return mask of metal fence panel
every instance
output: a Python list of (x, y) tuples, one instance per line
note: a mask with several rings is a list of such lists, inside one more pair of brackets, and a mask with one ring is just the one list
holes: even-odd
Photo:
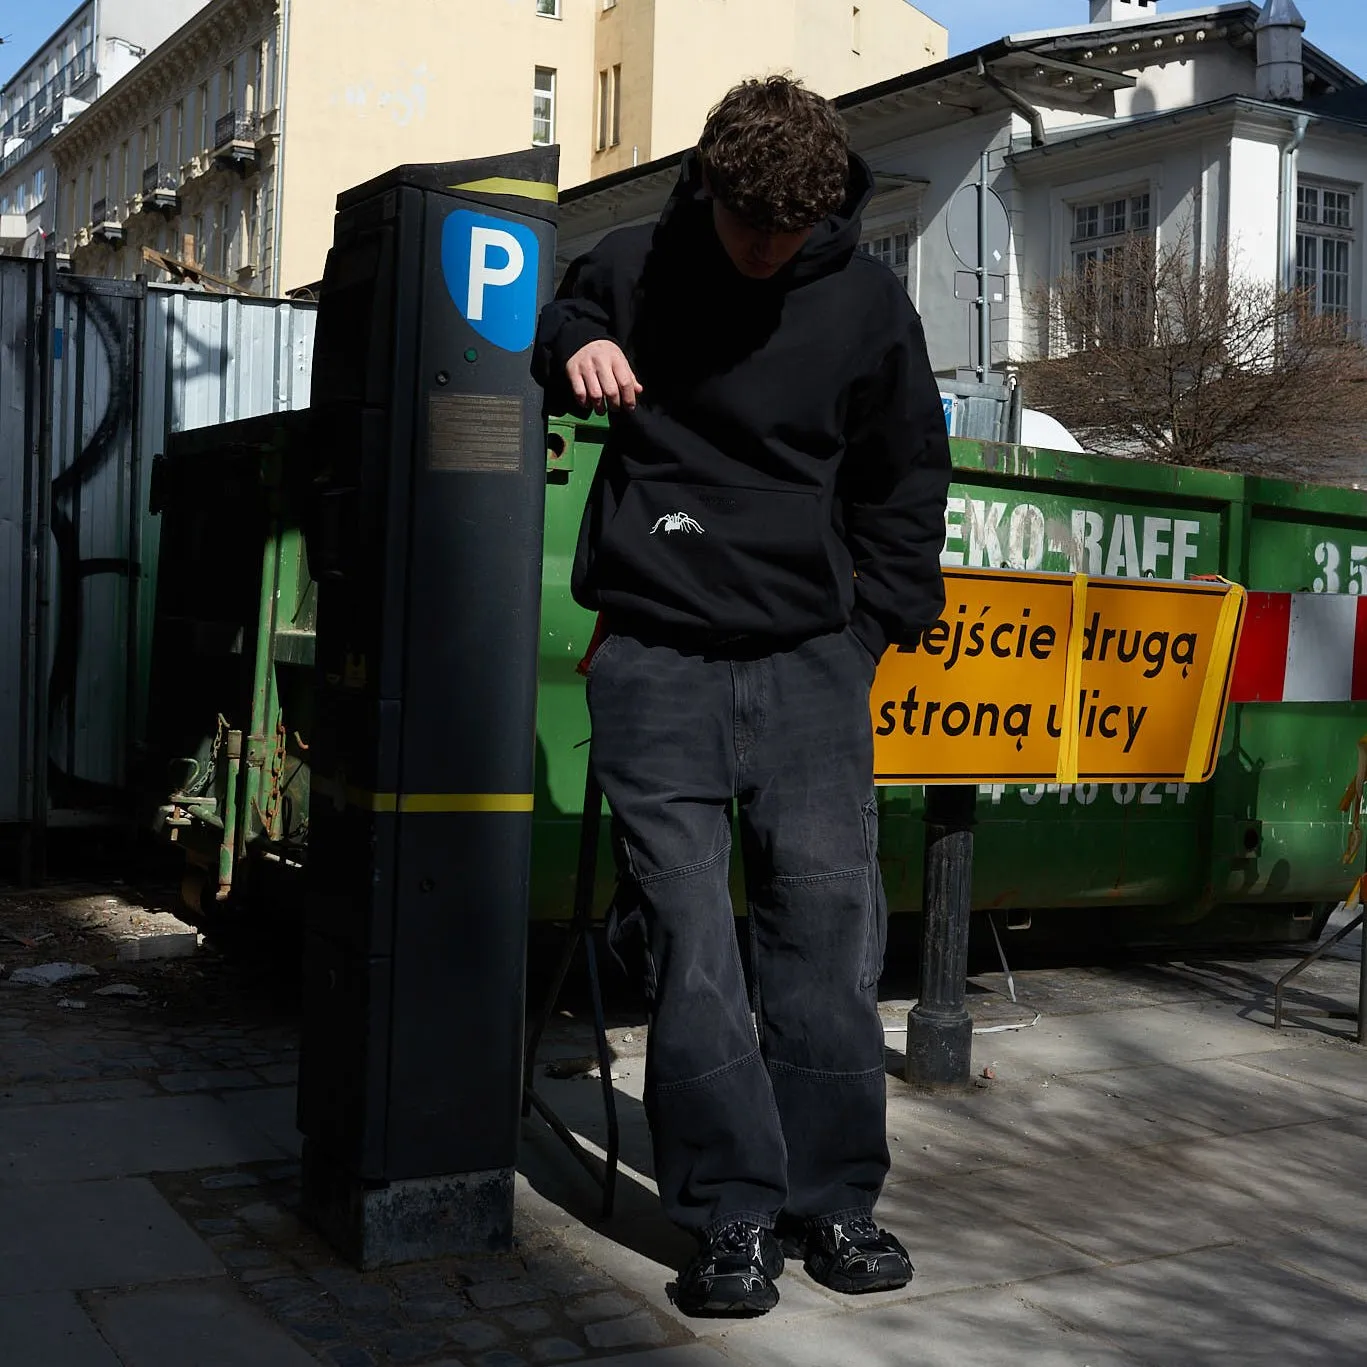
[(36, 347), (40, 276), (38, 262), (0, 259), (0, 823), (16, 821), (29, 807), (29, 748), (26, 743), (29, 661), (26, 639), (30, 618), (29, 598), (33, 588), (28, 562), (32, 507), (30, 461), (36, 437), (36, 371), (32, 363)]
[[(129, 751), (143, 736), (157, 577), (158, 520), (147, 511), (152, 463), (169, 433), (308, 405), (315, 312), (312, 304), (203, 293), (60, 275), (54, 313), (51, 661), (42, 681), (52, 702), (47, 742), (53, 808), (102, 806), (119, 797), (127, 784)], [(41, 300), (41, 263), (0, 260), (0, 822), (29, 819), (32, 795), (24, 757), (34, 752), (23, 665), (34, 592), (32, 525), (39, 404), (36, 329)]]
[(144, 287), (135, 283), (87, 280), (67, 276), (59, 282), (56, 304), (57, 345), (54, 378), (52, 524), (54, 622), (52, 628), (53, 653), (49, 679), (49, 765), (54, 806), (100, 806), (115, 799), (123, 782), (132, 682), (126, 645), (132, 604), (130, 583), (138, 572), (132, 558), (137, 410), (138, 327)]

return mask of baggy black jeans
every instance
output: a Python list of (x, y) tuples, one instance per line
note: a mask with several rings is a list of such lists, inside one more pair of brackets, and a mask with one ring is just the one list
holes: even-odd
[[(645, 985), (650, 1005), (645, 1094), (658, 1185), (665, 1212), (677, 1225), (704, 1234), (737, 1217), (771, 1228), (779, 1216), (807, 1222), (871, 1212), (888, 1169), (883, 1031), (875, 999), (886, 939), (886, 906), (878, 863), (869, 696), (876, 662), (848, 629), (755, 659), (717, 658), (610, 634), (592, 659), (588, 682), (594, 770), (612, 811), (622, 869), (616, 923), (643, 929)], [(729, 884), (733, 800), (739, 813), (755, 986), (753, 1019), (735, 935)]]

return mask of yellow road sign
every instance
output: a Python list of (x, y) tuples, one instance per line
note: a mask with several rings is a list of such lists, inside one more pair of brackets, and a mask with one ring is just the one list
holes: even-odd
[(973, 570), (945, 571), (947, 608), (916, 646), (890, 649), (880, 664), (871, 695), (876, 777), (879, 784), (1151, 780), (1206, 781), (1214, 770), (1245, 599), (1244, 589), (1225, 580), (1177, 582)]

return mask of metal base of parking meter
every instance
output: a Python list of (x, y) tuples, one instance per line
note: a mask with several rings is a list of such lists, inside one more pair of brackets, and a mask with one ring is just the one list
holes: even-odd
[(966, 1085), (970, 1079), (973, 1023), (965, 1002), (971, 898), (976, 788), (969, 786), (927, 786), (925, 813), (924, 923), (919, 998), (909, 1017), (905, 1080), (914, 1085), (933, 1089)]

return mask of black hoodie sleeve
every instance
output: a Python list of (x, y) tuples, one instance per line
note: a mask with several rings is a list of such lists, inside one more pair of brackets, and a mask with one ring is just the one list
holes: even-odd
[(597, 340), (616, 340), (612, 304), (613, 261), (609, 240), (572, 263), (554, 299), (542, 309), (533, 349), (532, 376), (545, 392), (545, 411), (549, 416), (572, 412), (583, 416), (588, 410), (577, 403), (566, 377), (566, 364), (581, 348)]
[(922, 324), (907, 301), (896, 328), (896, 334), (876, 370), (851, 390), (846, 429), (846, 451), (842, 467), (842, 500), (846, 541), (855, 561), (857, 599), (851, 627), (874, 656), (879, 658), (890, 644), (911, 643), (942, 612), (945, 598), (939, 559), (944, 540), (944, 515), (951, 469), (948, 439), (938, 387), (928, 359)]

